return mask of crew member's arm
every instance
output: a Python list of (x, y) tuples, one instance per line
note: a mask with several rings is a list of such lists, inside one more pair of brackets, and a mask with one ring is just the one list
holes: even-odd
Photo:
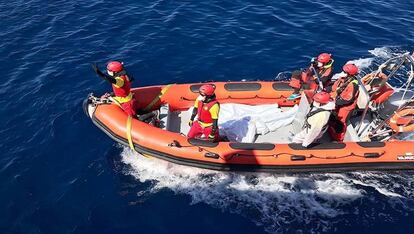
[(192, 126), (195, 118), (198, 112), (198, 100), (196, 100), (194, 104), (194, 105), (191, 117), (190, 118), (189, 123), (188, 123), (190, 127)]
[(220, 107), (218, 103), (215, 103), (210, 109), (210, 113), (213, 120), (212, 126), (212, 130), (209, 136), (207, 136), (211, 139), (214, 139), (215, 137), (216, 132), (218, 128), (218, 123), (219, 113)]
[[(113, 84), (116, 84), (117, 82), (117, 81), (114, 77), (104, 73), (101, 71), (99, 69), (96, 64), (92, 64), (92, 67), (96, 74), (103, 79)], [(119, 85), (120, 88), (123, 84), (120, 87)], [(123, 80), (122, 82), (123, 83)]]
[(335, 104), (338, 106), (344, 106), (352, 104), (355, 100), (356, 96), (357, 91), (358, 93), (359, 88), (358, 84), (352, 82), (348, 84), (348, 85), (342, 92), (342, 93), (338, 95)]

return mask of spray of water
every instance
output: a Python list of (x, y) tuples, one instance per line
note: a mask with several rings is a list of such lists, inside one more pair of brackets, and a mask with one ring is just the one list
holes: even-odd
[[(268, 233), (281, 233), (286, 231), (291, 225), (302, 226), (303, 231), (327, 231), (333, 227), (335, 219), (349, 212), (357, 212), (353, 209), (347, 211), (344, 207), (351, 205), (369, 195), (366, 190), (394, 199), (392, 201), (403, 205), (407, 210), (410, 206), (405, 200), (413, 199), (414, 181), (410, 176), (396, 175), (389, 175), (378, 173), (324, 174), (290, 175), (279, 175), (264, 173), (240, 173), (220, 172), (178, 165), (155, 159), (148, 159), (136, 154), (128, 149), (124, 149), (122, 153), (122, 162), (130, 166), (125, 173), (133, 176), (142, 183), (147, 182), (151, 183), (146, 193), (155, 193), (163, 189), (168, 189), (176, 193), (190, 196), (193, 204), (201, 202), (208, 204), (225, 212), (237, 213), (248, 218), (258, 225), (262, 225)], [(406, 184), (397, 185), (384, 180), (397, 181), (405, 181)], [(315, 223), (314, 218), (320, 220)]]

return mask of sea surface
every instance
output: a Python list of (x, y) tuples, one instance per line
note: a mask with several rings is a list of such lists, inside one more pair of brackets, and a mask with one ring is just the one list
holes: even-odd
[[(144, 158), (117, 144), (92, 124), (82, 111), (81, 102), (91, 92), (101, 94), (110, 90), (110, 86), (93, 73), (90, 64), (95, 62), (103, 69), (107, 61), (115, 59), (124, 61), (127, 69), (136, 78), (134, 86), (204, 81), (251, 80), (265, 80), (282, 79), (284, 73), (307, 65), (311, 57), (323, 52), (333, 53), (335, 61), (335, 71), (340, 73), (340, 68), (345, 62), (353, 60), (366, 72), (394, 54), (402, 53), (414, 50), (414, 2), (410, 0), (351, 0), (239, 1), (137, 1), (17, 0), (10, 1), (2, 0), (0, 4), (0, 159), (0, 233), (10, 234), (61, 233), (286, 233), (412, 233), (414, 216), (414, 173), (353, 172), (355, 173), (288, 175), (213, 172)], [(404, 81), (396, 79), (394, 85)]]

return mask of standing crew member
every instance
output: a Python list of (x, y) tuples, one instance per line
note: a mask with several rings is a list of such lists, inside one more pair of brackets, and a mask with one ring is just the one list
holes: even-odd
[[(215, 86), (210, 84), (205, 84), (200, 87), (199, 91), (200, 95), (195, 102), (193, 112), (189, 122), (191, 128), (187, 135), (189, 139), (190, 138), (200, 137), (201, 138), (216, 141), (219, 139), (218, 119), (219, 115), (220, 106), (218, 102), (214, 93), (215, 89)], [(197, 115), (197, 120), (194, 119)]]
[(289, 85), (294, 89), (294, 93), (288, 97), (288, 100), (294, 100), (300, 97), (300, 90), (303, 89), (314, 90), (318, 87), (317, 81), (316, 74), (314, 74), (312, 67), (315, 69), (319, 76), (324, 88), (325, 88), (331, 85), (331, 79), (333, 75), (333, 68), (332, 66), (334, 61), (332, 58), (331, 54), (327, 53), (322, 53), (316, 58), (312, 58), (310, 66), (306, 70), (302, 71), (298, 70), (292, 72), (292, 76)]
[(359, 72), (358, 67), (354, 64), (345, 64), (343, 67), (343, 71), (340, 75), (339, 79), (334, 83), (332, 87), (332, 91), (331, 95), (335, 100), (336, 109), (335, 113), (338, 121), (333, 121), (329, 129), (329, 134), (330, 132), (332, 138), (337, 141), (343, 141), (345, 136), (347, 126), (347, 122), (349, 118), (351, 113), (356, 107), (359, 93), (359, 85), (356, 76)]
[(92, 66), (95, 72), (103, 79), (111, 83), (113, 90), (115, 96), (113, 98), (121, 107), (128, 115), (136, 116), (135, 103), (132, 92), (130, 91), (132, 79), (128, 76), (124, 68), (122, 63), (118, 61), (112, 61), (107, 64), (107, 74), (106, 74), (99, 70), (95, 63)]
[(323, 92), (316, 93), (313, 97), (313, 106), (310, 110), (306, 116), (305, 123), (301, 132), (295, 135), (293, 139), (293, 143), (302, 143), (302, 147), (308, 147), (312, 143), (318, 140), (324, 134), (328, 127), (328, 123), (331, 113), (335, 108), (335, 104), (329, 93), (322, 91)]

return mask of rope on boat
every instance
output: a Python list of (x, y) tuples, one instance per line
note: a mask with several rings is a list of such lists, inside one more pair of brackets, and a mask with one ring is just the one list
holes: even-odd
[[(252, 97), (233, 97), (229, 95), (227, 97), (217, 98), (217, 100), (233, 99), (238, 100), (250, 99), (254, 98), (263, 99), (272, 100), (285, 99), (288, 97), (283, 95), (272, 97), (263, 97), (256, 95)], [(197, 99), (191, 99), (184, 97), (180, 97), (180, 100), (189, 101), (194, 101)]]
[(126, 133), (129, 146), (134, 152), (136, 152), (132, 139), (131, 128), (132, 130), (132, 115), (129, 115), (127, 119), (126, 128), (127, 129)]
[(171, 84), (167, 85), (166, 85), (154, 99), (142, 110), (146, 111), (150, 110), (161, 98), (170, 88), (173, 85)]
[(190, 147), (197, 147), (199, 152), (206, 151), (204, 152), (212, 153), (216, 154), (221, 159), (225, 161), (229, 161), (230, 160), (234, 157), (253, 157), (251, 156), (258, 157), (268, 157), (279, 158), (277, 157), (284, 155), (291, 156), (299, 156), (304, 158), (305, 159), (315, 158), (322, 159), (330, 160), (333, 159), (338, 159), (350, 157), (371, 158), (377, 158), (383, 156), (385, 153), (385, 151), (375, 152), (367, 152), (363, 154), (359, 154), (351, 153), (346, 155), (330, 156), (320, 156), (312, 154), (304, 155), (297, 154), (284, 152), (275, 154), (264, 154), (250, 153), (252, 154), (246, 153), (234, 153), (229, 155), (223, 156), (220, 154), (206, 149), (206, 148), (198, 146), (192, 145), (182, 145), (177, 142), (175, 142), (168, 145), (170, 147), (180, 147), (178, 148), (185, 147), (183, 148)]
[[(138, 153), (135, 148), (132, 139), (132, 133), (131, 135), (132, 127), (132, 119), (133, 119), (132, 115), (129, 115), (127, 119), (126, 128), (126, 134), (128, 142), (129, 147), (134, 151), (132, 152)], [(144, 155), (146, 154), (140, 153), (146, 158), (152, 158), (148, 155)]]
[[(288, 153), (282, 152), (284, 153), (272, 154), (233, 154), (225, 160), (231, 160), (234, 156), (238, 157), (239, 156), (245, 156), (252, 157), (250, 156), (263, 157), (273, 157), (277, 158), (282, 155), (295, 156), (302, 156), (309, 159), (310, 158), (327, 159), (339, 159), (349, 157), (357, 157), (366, 158), (367, 156), (368, 155), (363, 155), (352, 153), (346, 155), (334, 156), (324, 156), (326, 157), (319, 156), (312, 154), (307, 155), (303, 155)], [(377, 152), (374, 153), (372, 152), (366, 154), (377, 154), (378, 158), (379, 157), (385, 154), (385, 151), (380, 151), (382, 152)]]

